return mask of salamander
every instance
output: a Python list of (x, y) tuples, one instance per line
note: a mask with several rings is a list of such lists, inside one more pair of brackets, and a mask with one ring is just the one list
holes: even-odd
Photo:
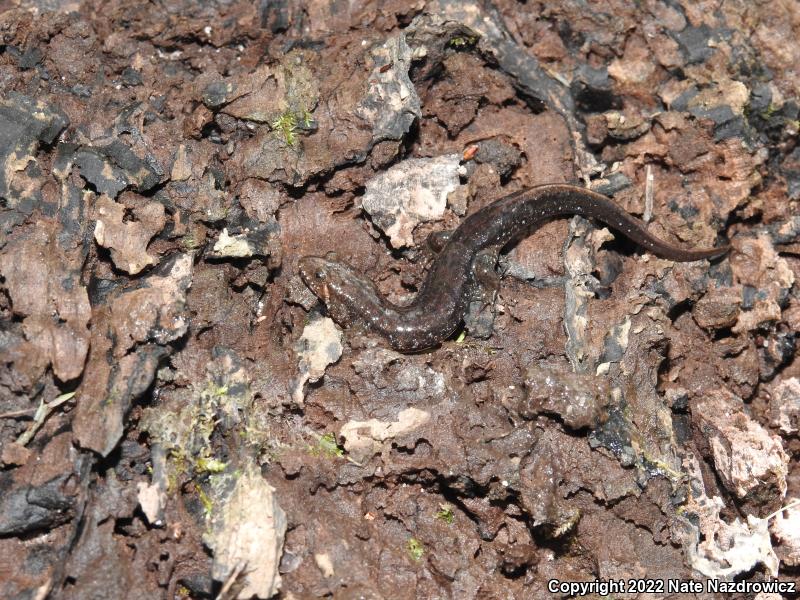
[(476, 256), (484, 250), (501, 247), (528, 235), (544, 223), (556, 217), (578, 215), (597, 220), (619, 232), (657, 256), (683, 262), (717, 258), (729, 252), (729, 246), (701, 249), (686, 249), (667, 243), (648, 232), (643, 222), (625, 212), (606, 197), (588, 189), (566, 184), (545, 184), (516, 192), (499, 199), (467, 217), (448, 239), (434, 261), (415, 299), (406, 306), (395, 305), (380, 296), (372, 282), (348, 265), (338, 261), (331, 255), (326, 257), (306, 256), (299, 260), (299, 272), (305, 283), (326, 305), (330, 316), (342, 326), (360, 324), (383, 336), (395, 350), (406, 352), (414, 352), (435, 346), (453, 334), (459, 326), (478, 285), (474, 268)]

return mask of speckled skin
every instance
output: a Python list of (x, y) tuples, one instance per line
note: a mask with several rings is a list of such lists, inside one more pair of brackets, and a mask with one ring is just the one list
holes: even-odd
[(563, 184), (547, 184), (520, 191), (500, 199), (466, 218), (440, 252), (414, 301), (406, 306), (397, 306), (380, 297), (373, 283), (347, 265), (336, 261), (334, 257), (305, 257), (300, 260), (299, 271), (306, 284), (327, 305), (330, 316), (343, 326), (360, 323), (385, 337), (396, 350), (407, 352), (417, 351), (434, 346), (448, 337), (458, 328), (477, 285), (472, 268), (477, 253), (489, 247), (504, 245), (529, 234), (539, 226), (555, 217), (573, 215), (581, 215), (604, 223), (658, 256), (682, 262), (719, 257), (730, 251), (728, 246), (710, 249), (690, 250), (671, 245), (651, 235), (642, 222), (626, 213), (604, 196), (584, 188)]

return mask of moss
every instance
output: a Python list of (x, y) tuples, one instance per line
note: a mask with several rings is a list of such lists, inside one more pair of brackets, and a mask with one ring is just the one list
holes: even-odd
[(293, 50), (287, 54), (281, 62), (281, 68), (277, 71), (278, 93), (282, 96), (277, 104), (280, 114), (274, 115), (269, 124), (276, 137), (284, 142), (286, 146), (291, 147), (298, 145), (300, 133), (316, 130), (316, 124), (313, 118), (313, 112), (319, 101), (319, 87), (312, 71), (309, 67), (309, 62), (313, 62), (313, 53), (301, 50)]
[(303, 127), (306, 129), (311, 129), (314, 124), (312, 113), (308, 109), (304, 109), (301, 116)]
[(327, 433), (319, 437), (317, 445), (308, 449), (309, 453), (313, 456), (323, 456), (331, 458), (339, 458), (344, 456), (344, 449), (337, 444), (335, 436), (333, 433)]
[(413, 537), (408, 539), (406, 546), (409, 555), (415, 562), (420, 560), (424, 554), (425, 550), (423, 545), (420, 541)]
[(558, 539), (573, 529), (579, 521), (581, 517), (581, 510), (574, 510), (564, 517), (561, 523), (553, 531), (551, 535), (552, 539)]
[[(211, 517), (214, 511), (219, 509), (218, 499), (223, 497), (241, 475), (241, 465), (262, 454), (264, 447), (271, 448), (279, 445), (269, 426), (266, 415), (251, 416), (252, 396), (244, 367), (230, 355), (221, 355), (208, 365), (206, 379), (194, 382), (189, 388), (181, 388), (165, 398), (162, 404), (146, 408), (139, 422), (142, 430), (148, 433), (152, 442), (162, 447), (167, 456), (165, 472), (168, 492), (175, 495), (184, 487), (194, 491), (207, 517)], [(248, 448), (237, 442), (241, 439), (245, 441)]]
[(327, 433), (320, 438), (319, 446), (325, 454), (331, 457), (342, 457), (344, 454), (344, 449), (337, 445), (334, 433)]
[(200, 501), (203, 507), (206, 517), (210, 516), (213, 509), (213, 503), (208, 495), (202, 488), (199, 484), (196, 484), (195, 487)]
[(760, 116), (765, 120), (767, 120), (773, 116), (780, 108), (771, 102), (770, 105), (766, 109), (762, 111)]
[(224, 386), (219, 386), (213, 383), (214, 382), (209, 382), (207, 386), (200, 394), (205, 394), (213, 398), (221, 398), (227, 395), (228, 391), (228, 387), (223, 385)]
[(285, 111), (274, 120), (270, 124), (273, 131), (289, 146), (294, 146), (297, 141), (296, 131), (297, 129), (297, 117), (290, 111)]
[(641, 458), (642, 466), (650, 472), (655, 472), (665, 477), (675, 484), (681, 479), (682, 475), (681, 473), (673, 469), (670, 465), (663, 461), (646, 453), (644, 453)]
[(227, 464), (215, 457), (210, 438), (217, 426), (219, 408), (227, 399), (228, 387), (208, 380), (202, 389), (187, 393), (186, 402), (174, 412), (161, 407), (153, 407), (145, 410), (140, 423), (142, 430), (147, 432), (153, 440), (161, 445), (167, 453), (167, 482), (169, 491), (174, 492), (185, 482), (201, 475), (220, 473), (227, 468)]
[(220, 473), (224, 471), (228, 464), (213, 457), (201, 457), (196, 460), (195, 467), (196, 472), (201, 473)]
[(306, 108), (302, 108), (297, 111), (286, 110), (273, 120), (270, 124), (272, 131), (288, 146), (295, 146), (298, 141), (298, 133), (305, 131), (313, 131), (316, 127), (311, 111)]
[(195, 249), (199, 246), (196, 238), (191, 234), (187, 234), (181, 239), (181, 243), (184, 249), (188, 251)]
[(449, 525), (454, 522), (454, 514), (451, 506), (444, 504), (440, 504), (440, 510), (436, 513), (435, 517), (438, 519), (443, 521)]
[(460, 50), (470, 48), (476, 44), (478, 40), (478, 36), (469, 36), (465, 35), (463, 36), (456, 36), (449, 40), (447, 44), (449, 47)]
[(105, 407), (109, 407), (117, 404), (121, 396), (119, 390), (113, 389), (107, 398), (104, 400), (103, 405)]

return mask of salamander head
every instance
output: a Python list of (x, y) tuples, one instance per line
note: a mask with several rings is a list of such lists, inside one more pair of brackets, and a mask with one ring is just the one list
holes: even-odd
[(300, 259), (298, 266), (300, 276), (311, 291), (325, 303), (332, 318), (341, 324), (348, 324), (359, 315), (353, 313), (358, 310), (358, 296), (368, 290), (362, 290), (363, 286), (371, 287), (370, 283), (365, 281), (361, 275), (349, 266), (336, 260), (335, 254), (330, 253), (325, 257), (307, 256)]

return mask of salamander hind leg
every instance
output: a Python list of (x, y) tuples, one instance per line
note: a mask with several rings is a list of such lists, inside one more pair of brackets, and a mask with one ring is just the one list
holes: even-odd
[(474, 283), (470, 296), (467, 313), (464, 318), (467, 329), (472, 336), (481, 339), (486, 339), (490, 337), (493, 331), (493, 325), (496, 314), (495, 303), (500, 287), (500, 277), (496, 270), (496, 268), (500, 247), (491, 247), (477, 253), (473, 262), (472, 271), (472, 276)]
[(454, 231), (446, 230), (444, 231), (439, 231), (429, 234), (426, 239), (426, 243), (429, 249), (435, 254), (439, 254), (445, 246), (450, 240)]

